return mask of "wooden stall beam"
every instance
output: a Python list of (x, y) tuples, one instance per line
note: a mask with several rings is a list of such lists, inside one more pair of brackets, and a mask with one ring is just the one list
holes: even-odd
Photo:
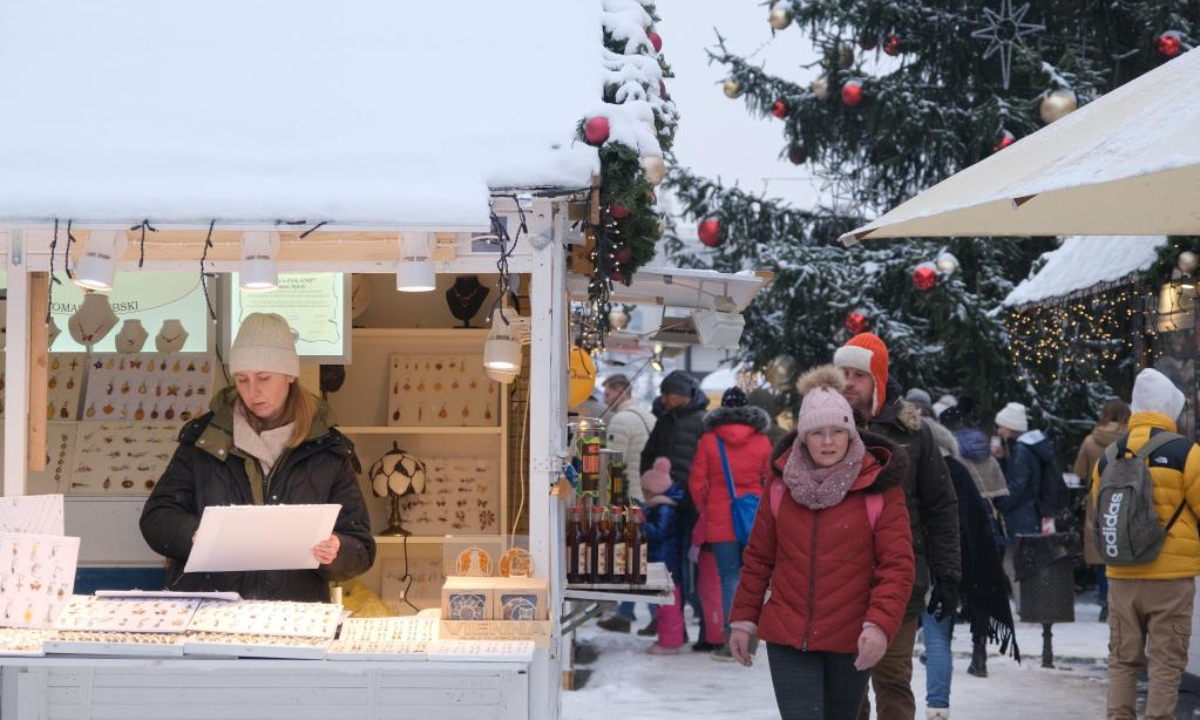
[(48, 357), (49, 351), (48, 326), (46, 322), (48, 303), (48, 273), (36, 272), (29, 275), (30, 310), (29, 319), (30, 326), (29, 359), (30, 376), (29, 389), (29, 423), (28, 468), (32, 471), (41, 471), (46, 469), (47, 430), (48, 416), (45, 410), (48, 403)]
[[(12, 230), (9, 234), (9, 251), (7, 267), (7, 318), (5, 366), (6, 370), (6, 388), (28, 388), (29, 370), (29, 278), (26, 265), (27, 256), (26, 233), (22, 230)], [(4, 496), (24, 495), (26, 490), (27, 458), (26, 454), (28, 427), (27, 419), (29, 396), (23, 390), (5, 393), (5, 416), (8, 421), (4, 423), (5, 442), (4, 469)]]

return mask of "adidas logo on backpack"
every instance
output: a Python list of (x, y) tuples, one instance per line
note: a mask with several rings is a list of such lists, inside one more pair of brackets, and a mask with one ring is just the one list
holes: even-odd
[(1182, 502), (1164, 529), (1153, 503), (1153, 482), (1146, 459), (1167, 443), (1182, 436), (1167, 432), (1158, 432), (1131, 456), (1124, 453), (1118, 454), (1117, 442), (1105, 449), (1106, 464), (1100, 478), (1093, 532), (1105, 563), (1116, 566), (1145, 564), (1156, 560), (1168, 533), (1184, 508)]

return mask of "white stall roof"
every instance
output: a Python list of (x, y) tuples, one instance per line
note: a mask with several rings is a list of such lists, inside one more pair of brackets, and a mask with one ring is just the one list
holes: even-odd
[(604, 75), (601, 0), (460, 0), (452, 4), (367, 0), (207, 0), (193, 4), (152, 0), (10, 0), (0, 4), (0, 100), (0, 222), (41, 222), (54, 217), (89, 222), (149, 219), (160, 222), (300, 220), (369, 225), (478, 225), (486, 223), (489, 188), (586, 187), (599, 164), (595, 149), (573, 141), (577, 122), (600, 104)]
[[(661, 267), (645, 267), (635, 273), (630, 287), (615, 282), (610, 298), (612, 303), (620, 303), (663, 306), (673, 308), (713, 308), (717, 296), (730, 296), (740, 312), (746, 309), (757, 293), (774, 279), (773, 273), (744, 271), (737, 273), (722, 273), (710, 270)], [(571, 275), (568, 279), (568, 286), (573, 299), (586, 299), (589, 278), (579, 275)]]
[(1046, 263), (1035, 275), (1021, 282), (1003, 301), (1004, 307), (1020, 306), (1066, 296), (1106, 283), (1119, 282), (1152, 266), (1157, 258), (1158, 251), (1168, 240), (1164, 236), (1102, 236), (1094, 237), (1076, 236), (1066, 238), (1059, 248), (1044, 255)]

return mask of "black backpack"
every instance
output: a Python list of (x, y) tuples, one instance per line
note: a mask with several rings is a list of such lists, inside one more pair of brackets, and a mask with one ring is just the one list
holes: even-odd
[(1040, 518), (1065, 519), (1070, 516), (1070, 492), (1064, 481), (1062, 470), (1056, 457), (1052, 457), (1050, 461), (1041, 461), (1042, 470), (1036, 503)]

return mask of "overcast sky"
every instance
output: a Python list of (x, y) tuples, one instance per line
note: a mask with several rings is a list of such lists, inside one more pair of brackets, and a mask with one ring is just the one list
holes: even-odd
[(818, 58), (809, 40), (794, 26), (777, 34), (773, 41), (767, 20), (768, 8), (756, 0), (658, 0), (656, 4), (662, 20), (657, 28), (664, 40), (663, 53), (677, 75), (667, 85), (682, 117), (674, 149), (679, 163), (705, 176), (720, 177), (730, 185), (735, 180), (745, 189), (760, 192), (765, 186), (769, 195), (785, 198), (799, 206), (811, 206), (819, 188), (807, 173), (807, 166), (798, 167), (778, 157), (784, 145), (781, 122), (771, 117), (757, 119), (747, 113), (744, 101), (726, 99), (721, 86), (724, 81), (723, 66), (709, 63), (706, 50), (715, 46), (717, 29), (725, 37), (728, 48), (744, 57), (758, 51), (754, 58), (773, 73), (807, 85), (819, 72), (804, 67)]

